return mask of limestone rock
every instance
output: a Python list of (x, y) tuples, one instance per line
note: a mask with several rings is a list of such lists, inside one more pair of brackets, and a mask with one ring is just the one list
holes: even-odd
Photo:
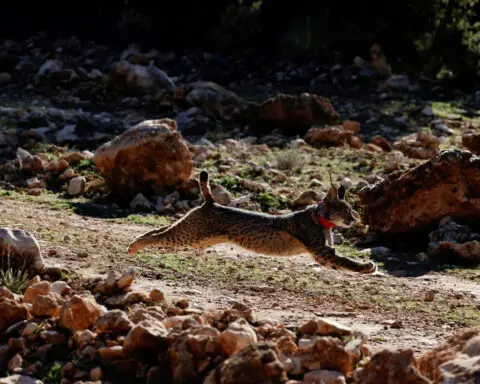
[(45, 265), (43, 260), (38, 242), (32, 234), (22, 230), (5, 228), (0, 228), (0, 259), (3, 265), (15, 267), (21, 269), (25, 269), (37, 274), (43, 270)]
[(326, 146), (340, 146), (345, 144), (349, 144), (354, 134), (350, 131), (344, 130), (343, 127), (335, 126), (320, 128), (313, 126), (306, 134), (304, 140), (311, 145), (315, 147)]
[(466, 220), (480, 220), (480, 158), (467, 151), (453, 150), (444, 150), (432, 159), (408, 171), (392, 173), (382, 182), (370, 187), (366, 187), (359, 192), (360, 201), (365, 206), (363, 221), (374, 231), (395, 233), (424, 228), (438, 223), (441, 218), (445, 216)]
[(227, 329), (223, 331), (220, 337), (220, 350), (225, 356), (229, 356), (249, 345), (257, 342), (257, 336), (254, 329), (250, 326), (246, 320), (241, 318), (230, 324)]
[(299, 95), (279, 94), (264, 101), (258, 107), (252, 108), (252, 123), (265, 128), (274, 126), (280, 128), (287, 132), (298, 134), (298, 132), (305, 132), (313, 125), (329, 125), (340, 124), (340, 117), (333, 107), (329, 100), (318, 95), (306, 93)]
[(429, 234), (428, 256), (431, 258), (449, 258), (456, 261), (463, 261), (480, 262), (480, 234), (473, 232), (468, 226), (459, 224), (455, 222), (449, 217), (440, 219), (439, 228)]
[(3, 316), (0, 316), (0, 332), (6, 329), (10, 326), (20, 321), (29, 319), (30, 317), (27, 305), (18, 303), (15, 300), (4, 297), (5, 298), (0, 298), (0, 312)]
[(417, 360), (413, 357), (413, 351), (408, 349), (394, 351), (384, 350), (379, 352), (372, 356), (371, 360), (365, 364), (362, 368), (357, 369), (353, 374), (354, 382), (360, 384), (376, 384), (380, 383), (397, 384), (431, 384), (432, 382), (420, 373)]
[(138, 323), (135, 327), (130, 330), (125, 339), (124, 346), (124, 352), (128, 355), (134, 356), (142, 361), (148, 361), (155, 360), (158, 354), (159, 353), (167, 348), (167, 331), (160, 321), (149, 321), (145, 320)]
[(411, 134), (403, 137), (394, 143), (393, 147), (397, 150), (401, 151), (407, 156), (412, 158), (425, 159), (429, 159), (436, 155), (439, 150), (440, 140), (436, 136), (424, 131), (419, 132)]
[(185, 181), (191, 174), (193, 165), (191, 156), (181, 134), (177, 130), (176, 121), (169, 119), (147, 120), (132, 127), (109, 142), (102, 145), (96, 152), (93, 161), (99, 171), (104, 177), (107, 183), (116, 194), (123, 197), (132, 197), (139, 192), (161, 192), (164, 188), (173, 187)]
[(274, 384), (285, 383), (288, 379), (278, 356), (278, 351), (274, 345), (270, 343), (261, 342), (261, 343), (252, 344), (235, 354), (225, 361), (216, 369), (209, 374), (203, 384), (248, 384), (253, 383)]
[(468, 132), (462, 136), (462, 143), (464, 146), (475, 154), (480, 155), (480, 134), (476, 132)]
[(127, 317), (126, 313), (120, 310), (110, 310), (98, 318), (95, 322), (95, 328), (99, 331), (103, 333), (119, 334), (124, 333), (128, 333), (132, 329), (134, 325), (132, 321)]
[(69, 196), (77, 196), (83, 194), (85, 191), (87, 182), (85, 177), (81, 176), (77, 176), (69, 180), (67, 192)]
[(9, 377), (0, 378), (0, 384), (43, 384), (43, 382), (35, 379), (30, 376), (24, 375), (14, 374), (16, 375), (7, 376)]
[(318, 335), (325, 336), (349, 336), (352, 334), (352, 330), (348, 327), (341, 324), (333, 320), (325, 319), (319, 319), (317, 320), (311, 320), (304, 324), (299, 328), (299, 332), (302, 334)]
[(74, 332), (81, 330), (88, 329), (96, 320), (100, 315), (100, 308), (92, 295), (88, 294), (83, 294), (81, 295), (74, 295), (66, 302), (64, 304), (61, 309), (60, 320), (60, 325)]

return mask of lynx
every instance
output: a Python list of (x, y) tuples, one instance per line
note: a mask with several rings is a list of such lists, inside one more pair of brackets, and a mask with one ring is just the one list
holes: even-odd
[(336, 188), (333, 184), (324, 199), (317, 204), (309, 206), (302, 210), (282, 215), (272, 215), (219, 205), (212, 196), (206, 171), (201, 171), (200, 176), (200, 185), (204, 201), (202, 205), (193, 209), (174, 224), (150, 231), (136, 238), (129, 246), (128, 251), (130, 255), (135, 255), (139, 250), (151, 246), (204, 248), (221, 243), (233, 243), (247, 250), (266, 255), (287, 256), (309, 253), (318, 264), (337, 270), (347, 270), (366, 274), (377, 273), (376, 263), (358, 261), (338, 254), (333, 247), (331, 229), (336, 226), (341, 227), (348, 227), (359, 220), (359, 215), (344, 198), (346, 190), (344, 186)]

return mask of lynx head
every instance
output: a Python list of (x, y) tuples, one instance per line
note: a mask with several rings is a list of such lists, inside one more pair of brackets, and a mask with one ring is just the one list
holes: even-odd
[(323, 208), (326, 214), (326, 219), (339, 227), (348, 227), (355, 222), (360, 221), (360, 216), (345, 199), (346, 188), (342, 185), (338, 188), (332, 184), (331, 187), (323, 201)]

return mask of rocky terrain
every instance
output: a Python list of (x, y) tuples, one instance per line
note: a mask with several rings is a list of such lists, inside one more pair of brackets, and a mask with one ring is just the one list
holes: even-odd
[[(53, 42), (40, 34), (23, 41), (4, 41), (0, 51), (0, 256), (2, 264), (0, 306), (4, 315), (0, 321), (0, 383), (27, 382), (166, 382), (245, 383), (249, 382), (364, 383), (464, 383), (478, 375), (478, 336), (480, 279), (480, 135), (479, 96), (448, 89), (423, 78), (412, 78), (352, 59), (352, 66), (324, 66), (320, 63), (268, 62), (268, 58), (226, 57), (209, 53), (180, 55), (132, 46), (120, 51), (74, 38)], [(295, 210), (320, 201), (330, 186), (330, 177), (348, 188), (347, 198), (362, 215), (362, 223), (334, 232), (335, 247), (344, 255), (375, 260), (384, 276), (366, 276), (321, 269), (307, 254), (289, 258), (259, 256), (227, 244), (204, 250), (150, 249), (131, 259), (125, 251), (130, 240), (147, 230), (170, 224), (201, 203), (197, 178), (201, 169), (210, 171), (215, 199), (221, 204), (275, 214)]]

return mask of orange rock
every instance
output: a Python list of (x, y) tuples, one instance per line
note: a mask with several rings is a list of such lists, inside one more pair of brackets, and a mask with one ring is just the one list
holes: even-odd
[(176, 121), (169, 119), (148, 120), (134, 126), (111, 141), (104, 144), (98, 149), (94, 157), (93, 161), (111, 189), (116, 195), (130, 198), (140, 192), (160, 192), (167, 187), (174, 187), (184, 181), (190, 176), (193, 166), (191, 155), (181, 133), (177, 131)]
[(469, 152), (457, 150), (444, 150), (432, 159), (417, 167), (404, 172), (395, 172), (391, 174), (382, 182), (371, 188), (363, 190), (358, 194), (361, 202), (364, 206), (364, 223), (369, 225), (373, 231), (397, 233), (428, 227), (437, 224), (445, 215), (465, 220), (480, 220), (480, 159)]
[(359, 122), (351, 120), (346, 120), (343, 122), (343, 126), (344, 130), (349, 131), (355, 134), (359, 133), (360, 131), (361, 125)]

